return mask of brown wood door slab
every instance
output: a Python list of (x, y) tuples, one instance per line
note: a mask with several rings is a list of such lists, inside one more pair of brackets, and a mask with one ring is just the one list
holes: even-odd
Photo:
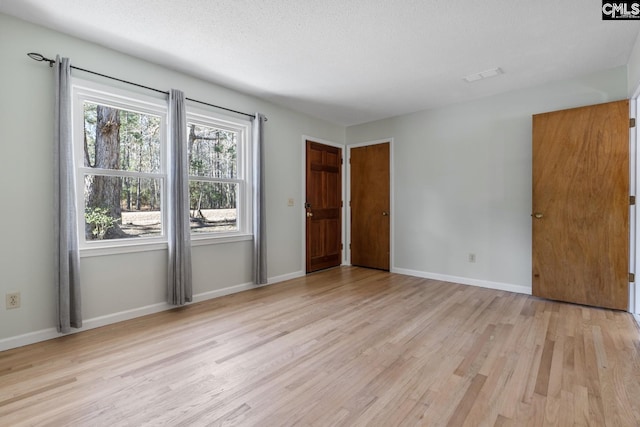
[(351, 210), (351, 265), (380, 269), (388, 271), (390, 267), (390, 143), (379, 144), (350, 148)]
[(306, 273), (341, 265), (342, 259), (342, 230), (341, 226), (342, 196), (342, 180), (341, 176), (342, 152), (340, 148), (330, 146), (306, 140)]
[(629, 207), (629, 103), (625, 100), (615, 102), (541, 114), (533, 115), (533, 169), (532, 262), (533, 272), (532, 285), (533, 295), (555, 300), (623, 310), (628, 310)]

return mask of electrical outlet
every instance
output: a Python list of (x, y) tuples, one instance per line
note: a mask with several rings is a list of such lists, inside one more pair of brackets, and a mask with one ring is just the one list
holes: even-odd
[(472, 253), (469, 253), (468, 257), (468, 261), (471, 263), (475, 263), (476, 261), (476, 254)]
[(12, 293), (7, 293), (6, 296), (6, 308), (8, 309), (12, 309), (19, 308), (21, 303), (20, 294), (19, 292), (16, 292)]

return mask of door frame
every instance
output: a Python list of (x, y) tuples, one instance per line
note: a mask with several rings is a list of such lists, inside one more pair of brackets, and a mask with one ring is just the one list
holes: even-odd
[[(640, 277), (637, 277), (637, 266), (640, 265), (640, 254), (637, 250), (640, 246), (640, 230), (638, 230), (638, 224), (640, 224), (640, 209), (637, 209), (635, 205), (630, 205), (629, 225), (630, 231), (630, 237), (629, 241), (630, 249), (629, 271), (636, 275), (635, 283), (629, 283), (629, 311), (636, 316), (636, 318), (640, 323), (640, 281)], [(635, 91), (629, 102), (630, 108), (630, 117), (636, 119), (636, 127), (630, 128), (629, 139), (630, 188), (629, 186), (630, 195), (640, 196), (637, 192), (640, 187), (640, 174), (638, 174), (638, 165), (640, 165), (640, 151), (636, 149), (636, 143), (640, 141), (639, 130), (640, 120), (638, 120), (638, 100), (640, 97), (640, 85)]]
[(302, 173), (301, 186), (301, 196), (299, 204), (301, 223), (302, 224), (301, 231), (301, 271), (303, 275), (306, 274), (306, 212), (304, 200), (306, 201), (306, 144), (307, 140), (313, 141), (321, 144), (342, 149), (343, 161), (341, 168), (341, 188), (343, 205), (341, 209), (341, 244), (343, 245), (341, 265), (346, 265), (345, 249), (348, 245), (346, 244), (345, 223), (346, 202), (345, 183), (345, 158), (346, 148), (345, 144), (338, 143), (320, 138), (306, 135), (302, 135), (301, 142), (301, 169)]
[[(349, 160), (351, 156), (351, 148), (375, 145), (385, 143), (389, 143), (389, 158), (390, 166), (389, 170), (390, 206), (390, 251), (389, 258), (390, 272), (395, 272), (395, 259), (394, 255), (395, 249), (394, 239), (395, 231), (395, 208), (394, 185), (394, 137), (352, 144), (348, 144), (346, 148), (345, 165), (347, 166), (346, 177), (346, 188), (345, 207), (347, 207), (351, 198), (351, 180), (350, 178), (351, 168)], [(348, 242), (351, 242), (351, 209), (346, 209), (346, 239), (347, 244), (344, 245), (344, 256), (348, 263), (347, 265), (351, 265), (351, 251)]]

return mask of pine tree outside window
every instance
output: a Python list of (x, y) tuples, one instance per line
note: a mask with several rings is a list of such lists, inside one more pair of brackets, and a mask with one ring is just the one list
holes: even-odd
[(163, 208), (166, 180), (166, 157), (167, 111), (166, 102), (137, 95), (129, 96), (114, 90), (106, 91), (94, 84), (81, 85), (77, 84), (73, 88), (74, 149), (77, 172), (80, 248), (114, 246), (165, 241), (165, 213)]
[(232, 120), (206, 112), (196, 113), (192, 111), (187, 114), (187, 139), (188, 143), (190, 223), (192, 232), (192, 238), (196, 239), (217, 236), (229, 236), (249, 233), (249, 222), (248, 218), (250, 201), (248, 197), (248, 131), (250, 124), (241, 120)]
[[(85, 255), (112, 253), (158, 249), (166, 246), (166, 193), (168, 174), (167, 138), (168, 130), (166, 99), (152, 97), (76, 79), (73, 88), (74, 159), (76, 166), (80, 247)], [(221, 116), (211, 111), (201, 110), (187, 106), (187, 130), (189, 173), (189, 211), (193, 245), (251, 239), (251, 196), (249, 161), (249, 121)]]

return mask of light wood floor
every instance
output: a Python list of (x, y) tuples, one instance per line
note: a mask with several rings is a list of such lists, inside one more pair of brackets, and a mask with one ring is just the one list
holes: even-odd
[(283, 283), (0, 353), (0, 426), (29, 425), (78, 426), (201, 425), (344, 425), (508, 426), (545, 425), (640, 426), (640, 333), (630, 314), (546, 301), (521, 295), (355, 268), (339, 268)]

